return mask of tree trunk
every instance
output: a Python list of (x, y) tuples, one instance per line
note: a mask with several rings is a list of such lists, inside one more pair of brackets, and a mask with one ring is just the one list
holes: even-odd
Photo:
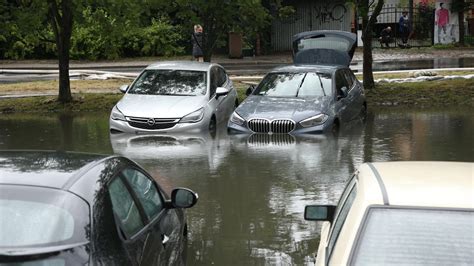
[(363, 80), (364, 88), (368, 90), (373, 89), (374, 87), (373, 70), (372, 65), (373, 61), (372, 50), (372, 27), (369, 23), (368, 17), (363, 17), (362, 22), (362, 26), (364, 30), (362, 31), (363, 51)]
[(59, 69), (59, 90), (58, 101), (63, 102), (63, 103), (72, 101), (72, 97), (70, 88), (69, 65), (69, 46), (70, 48), (69, 39), (65, 41), (65, 37), (61, 35), (61, 45), (58, 45)]
[(73, 101), (70, 88), (69, 65), (69, 58), (70, 40), (72, 32), (73, 19), (72, 8), (72, 0), (62, 0), (59, 4), (54, 0), (48, 0), (50, 22), (55, 36), (58, 51), (59, 71), (59, 86), (58, 101), (65, 103)]
[(463, 7), (461, 11), (458, 12), (459, 30), (459, 42), (460, 46), (464, 46), (465, 45), (464, 40), (465, 33), (464, 16), (464, 0), (460, 0), (462, 8)]
[(254, 55), (256, 56), (260, 56), (261, 54), (261, 43), (260, 34), (258, 33), (256, 33), (256, 40), (255, 47), (255, 51)]
[(373, 26), (375, 25), (377, 17), (380, 13), (384, 4), (384, 0), (379, 0), (376, 5), (370, 17), (369, 16), (369, 8), (370, 8), (368, 0), (362, 0), (358, 4), (362, 14), (362, 30), (363, 52), (363, 80), (364, 88), (368, 90), (374, 89), (375, 85), (373, 77), (373, 70), (372, 65), (373, 61), (372, 52), (372, 38)]

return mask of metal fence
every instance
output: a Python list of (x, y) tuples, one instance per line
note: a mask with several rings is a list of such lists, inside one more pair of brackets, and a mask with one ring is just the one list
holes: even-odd
[(384, 5), (384, 6), (380, 14), (377, 18), (377, 22), (373, 29), (373, 47), (379, 47), (380, 45), (378, 39), (382, 30), (388, 26), (392, 27), (392, 42), (388, 45), (391, 47), (398, 47), (402, 45), (402, 34), (398, 22), (404, 11), (408, 12), (409, 16), (409, 24), (410, 32), (408, 38), (408, 46), (413, 47), (424, 47), (433, 45), (433, 40), (434, 18), (435, 10), (431, 7), (427, 6), (421, 5), (416, 6), (411, 10), (407, 7), (401, 7), (394, 5)]

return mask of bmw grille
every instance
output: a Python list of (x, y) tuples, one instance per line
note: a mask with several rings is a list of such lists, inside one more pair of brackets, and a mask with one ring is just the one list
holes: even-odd
[(272, 121), (265, 119), (253, 119), (249, 120), (248, 125), (249, 129), (256, 133), (288, 133), (294, 130), (295, 126), (295, 122), (291, 120), (285, 119), (272, 120)]

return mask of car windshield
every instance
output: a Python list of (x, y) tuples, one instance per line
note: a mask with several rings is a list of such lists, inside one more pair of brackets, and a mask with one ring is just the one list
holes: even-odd
[(255, 91), (255, 95), (271, 96), (276, 97), (314, 97), (330, 95), (331, 93), (331, 74), (310, 72), (296, 73), (289, 73), (271, 73), (265, 76)]
[(353, 256), (352, 265), (407, 265), (420, 264), (433, 265), (472, 265), (474, 254), (474, 211), (423, 209), (370, 208), (362, 231), (359, 237), (359, 242)]
[(205, 95), (207, 86), (206, 79), (206, 71), (172, 70), (145, 70), (127, 93), (134, 94), (157, 95), (191, 96)]
[(89, 209), (87, 203), (78, 197), (71, 193), (60, 190), (26, 186), (0, 185), (0, 250), (6, 250), (30, 247), (43, 247), (47, 246), (84, 243), (88, 241), (86, 231), (89, 226)]

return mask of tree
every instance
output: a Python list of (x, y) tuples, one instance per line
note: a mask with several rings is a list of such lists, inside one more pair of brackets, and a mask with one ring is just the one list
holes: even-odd
[(69, 71), (69, 58), (71, 38), (73, 22), (73, 5), (72, 0), (54, 0), (48, 0), (48, 17), (55, 37), (59, 62), (59, 89), (58, 100), (63, 103), (72, 101), (72, 97), (70, 88)]
[[(268, 9), (263, 6), (261, 0), (255, 0), (251, 1), (245, 0), (178, 0), (175, 1), (176, 15), (180, 18), (182, 23), (188, 23), (201, 24), (204, 29), (204, 41), (203, 45), (205, 55), (204, 57), (205, 61), (210, 61), (214, 50), (219, 43), (224, 43), (230, 31), (245, 32), (253, 35), (270, 23), (271, 19)], [(191, 34), (192, 24), (188, 26)], [(272, 0), (276, 2), (280, 2), (280, 0)]]
[(372, 50), (372, 43), (373, 35), (372, 37), (373, 28), (376, 22), (377, 18), (381, 11), (384, 4), (384, 0), (380, 0), (375, 3), (375, 0), (356, 0), (356, 7), (357, 5), (358, 14), (362, 19), (362, 30), (363, 52), (363, 80), (364, 88), (369, 90), (374, 88), (375, 86), (373, 75), (373, 70), (372, 65), (373, 61)]
[(470, 0), (453, 0), (452, 2), (451, 11), (454, 12), (458, 13), (459, 29), (459, 45), (464, 46), (465, 27), (464, 22), (464, 12), (465, 12), (473, 8), (474, 8), (474, 1)]
[(73, 21), (73, 5), (72, 0), (32, 0), (16, 1), (10, 0), (7, 6), (11, 15), (10, 29), (14, 29), (14, 34), (9, 35), (14, 38), (14, 42), (9, 51), (5, 52), (7, 56), (17, 59), (21, 59), (29, 56), (40, 57), (54, 54), (53, 49), (57, 51), (59, 70), (59, 87), (58, 100), (64, 103), (72, 101), (69, 79), (69, 52)]

